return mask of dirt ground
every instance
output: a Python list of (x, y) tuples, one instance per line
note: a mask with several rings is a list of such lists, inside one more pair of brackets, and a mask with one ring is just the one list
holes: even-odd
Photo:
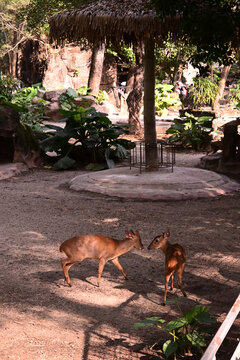
[[(187, 263), (183, 284), (189, 298), (183, 298), (178, 288), (168, 294), (168, 299), (178, 298), (183, 312), (197, 304), (209, 305), (210, 313), (218, 319), (217, 329), (239, 294), (240, 275), (240, 193), (223, 197), (183, 201), (142, 201), (122, 200), (90, 193), (68, 191), (67, 182), (80, 172), (75, 171), (55, 172), (48, 169), (38, 169), (22, 175), (1, 181), (0, 186), (1, 195), (0, 232), (1, 253), (0, 288), (1, 315), (0, 320), (1, 333), (0, 348), (0, 360), (110, 360), (133, 359), (150, 360), (163, 358), (160, 352), (149, 351), (149, 346), (160, 338), (166, 340), (166, 336), (154, 327), (135, 330), (132, 324), (150, 316), (160, 316), (168, 321), (181, 315), (175, 303), (161, 307), (164, 285), (164, 258), (161, 251), (148, 251), (147, 246), (155, 236), (169, 228), (171, 234), (170, 241), (182, 244), (187, 253)], [(73, 287), (69, 289), (64, 282), (60, 261), (59, 245), (66, 239), (77, 234), (98, 233), (122, 239), (126, 229), (139, 230), (145, 249), (141, 251), (136, 249), (120, 257), (120, 261), (129, 278), (125, 280), (112, 263), (106, 264), (99, 289), (97, 285), (97, 261), (87, 260), (72, 267), (70, 271)], [(216, 359), (225, 360), (230, 358), (239, 340), (240, 321), (238, 317)], [(183, 158), (181, 164), (190, 166), (196, 162), (194, 155), (190, 158)], [(199, 354), (193, 359), (201, 359)]]

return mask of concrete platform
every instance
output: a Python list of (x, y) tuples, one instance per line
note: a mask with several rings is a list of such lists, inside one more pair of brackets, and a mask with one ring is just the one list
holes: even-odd
[[(170, 169), (161, 169), (157, 172), (148, 173), (144, 172), (140, 173), (138, 168), (121, 167), (97, 172), (85, 172), (72, 179), (69, 183), (69, 188), (76, 191), (88, 191), (121, 198), (155, 200), (175, 200), (205, 198), (214, 197), (229, 194), (240, 191), (240, 184), (224, 175), (219, 174), (212, 171), (201, 169), (194, 167), (175, 166), (173, 173)], [(28, 171), (27, 165), (20, 163), (0, 164), (0, 180), (4, 180)]]
[(140, 174), (139, 169), (135, 168), (129, 169), (129, 167), (120, 167), (98, 172), (90, 172), (77, 176), (70, 181), (69, 185), (70, 189), (77, 191), (89, 191), (115, 197), (137, 199), (162, 200), (173, 200), (192, 199), (214, 197), (240, 191), (240, 184), (230, 179), (226, 176), (210, 171), (196, 168), (186, 167), (175, 167), (173, 172), (169, 169), (163, 169), (156, 172), (148, 173), (144, 172)]

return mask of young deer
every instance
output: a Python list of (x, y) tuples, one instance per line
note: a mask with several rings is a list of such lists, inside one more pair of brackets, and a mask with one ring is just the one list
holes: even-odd
[(127, 276), (119, 262), (118, 257), (128, 252), (134, 247), (139, 249), (143, 249), (143, 247), (138, 229), (135, 235), (132, 230), (130, 231), (126, 231), (126, 236), (124, 240), (118, 240), (102, 235), (92, 234), (80, 235), (69, 239), (63, 242), (60, 247), (60, 252), (64, 252), (68, 258), (61, 260), (64, 275), (68, 285), (71, 286), (71, 283), (69, 275), (69, 270), (72, 265), (87, 258), (92, 259), (99, 259), (98, 278), (98, 286), (99, 286), (101, 277), (105, 264), (110, 260), (121, 272), (127, 280)]
[(155, 249), (161, 249), (165, 255), (165, 284), (164, 303), (166, 302), (168, 282), (171, 277), (171, 291), (173, 288), (173, 274), (176, 273), (178, 278), (178, 286), (185, 297), (187, 296), (185, 292), (182, 287), (182, 281), (183, 273), (186, 261), (186, 255), (184, 250), (182, 246), (178, 244), (170, 244), (168, 241), (168, 237), (170, 236), (169, 230), (161, 235), (155, 237), (148, 247), (148, 250)]

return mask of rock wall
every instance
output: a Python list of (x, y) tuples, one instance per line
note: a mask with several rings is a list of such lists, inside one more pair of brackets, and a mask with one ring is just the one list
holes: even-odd
[(47, 68), (44, 75), (43, 80), (43, 86), (48, 90), (53, 90), (61, 88), (69, 88), (77, 89), (83, 86), (87, 86), (89, 73), (90, 69), (91, 59), (91, 50), (88, 48), (81, 48), (78, 46), (74, 47), (67, 47), (55, 49), (50, 50), (48, 59)]

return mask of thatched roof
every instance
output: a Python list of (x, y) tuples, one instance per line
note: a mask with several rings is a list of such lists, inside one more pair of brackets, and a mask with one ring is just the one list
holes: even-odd
[(161, 19), (154, 10), (149, 7), (148, 0), (97, 0), (76, 10), (59, 13), (50, 19), (50, 36), (51, 40), (60, 43), (66, 40), (77, 43), (81, 41), (82, 38), (86, 38), (91, 43), (101, 42), (105, 40), (112, 43), (117, 44), (123, 39), (128, 43), (134, 42), (140, 40), (151, 37), (156, 40), (160, 35), (165, 36), (169, 31), (176, 32), (178, 25), (177, 19), (169, 18)]

